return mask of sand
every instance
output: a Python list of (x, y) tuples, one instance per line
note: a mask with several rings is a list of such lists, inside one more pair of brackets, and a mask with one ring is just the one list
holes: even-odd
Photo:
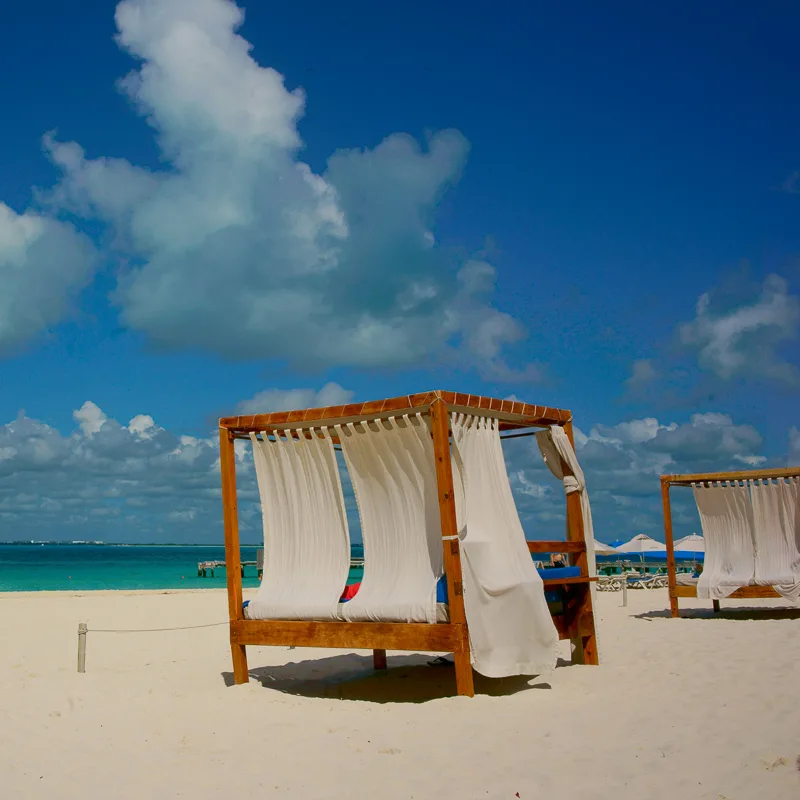
[[(800, 720), (800, 612), (783, 619), (762, 611), (770, 602), (716, 617), (698, 600), (693, 619), (668, 619), (666, 590), (629, 591), (629, 608), (621, 608), (621, 593), (598, 595), (604, 664), (599, 668), (567, 665), (535, 680), (478, 681), (475, 699), (448, 696), (454, 685), (451, 668), (426, 665), (431, 656), (391, 653), (387, 673), (373, 673), (369, 652), (249, 647), (251, 683), (233, 688), (225, 626), (159, 633), (89, 633), (86, 675), (76, 673), (76, 627), (83, 620), (93, 629), (181, 626), (226, 620), (225, 593), (203, 589), (195, 592), (119, 592), (0, 594), (0, 796), (11, 798), (247, 798), (280, 796), (304, 798), (610, 798), (797, 799), (800, 795)], [(740, 601), (725, 603), (728, 608), (747, 606)]]

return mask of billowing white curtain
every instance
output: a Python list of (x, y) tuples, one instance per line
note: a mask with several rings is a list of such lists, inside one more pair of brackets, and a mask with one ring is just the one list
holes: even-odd
[(788, 478), (775, 481), (749, 481), (753, 510), (755, 549), (755, 584), (772, 586), (780, 595), (791, 600), (800, 599), (800, 507), (798, 501), (800, 478)]
[(455, 454), (453, 461), (458, 524), (461, 540), (465, 611), (469, 628), (472, 664), (475, 670), (489, 678), (540, 674), (555, 667), (558, 648), (558, 636), (546, 603), (542, 581), (530, 556), (508, 479), (496, 420), (454, 414), (451, 421)]
[(264, 568), (262, 581), (256, 596), (245, 609), (246, 617), (252, 619), (301, 619), (330, 620), (338, 618), (338, 603), (347, 579), (350, 562), (350, 542), (341, 483), (332, 442), (326, 428), (310, 431), (311, 437), (299, 430), (295, 439), (290, 432), (271, 441), (265, 432), (260, 437), (251, 434), (262, 512), (264, 535)]
[[(553, 475), (561, 481), (566, 495), (579, 491), (585, 538), (588, 576), (596, 576), (595, 542), (591, 506), (583, 472), (568, 436), (561, 426), (556, 425), (536, 433), (536, 439), (541, 455)], [(596, 583), (592, 582), (590, 588), (593, 609), (597, 608), (597, 592)], [(599, 660), (602, 656), (600, 637), (596, 626), (595, 631), (595, 644)]]
[(443, 554), (433, 447), (429, 422), (420, 415), (407, 415), (402, 417), (336, 427), (359, 509), (364, 548), (364, 576), (357, 595), (342, 606), (342, 615), (350, 621), (436, 622), (436, 584), (443, 571)]
[(719, 484), (708, 486), (692, 484), (706, 545), (703, 570), (697, 583), (697, 597), (705, 599), (723, 599), (739, 588), (754, 583), (755, 563), (752, 508), (747, 486), (735, 484)]
[[(566, 495), (576, 492), (580, 492), (580, 497), (587, 554), (588, 575), (596, 576), (596, 561), (595, 557), (592, 512), (583, 472), (568, 436), (561, 426), (550, 426), (552, 428), (536, 432), (536, 440), (544, 460), (553, 475), (561, 481)], [(569, 471), (562, 469), (565, 463)], [(593, 592), (596, 587), (592, 584)]]

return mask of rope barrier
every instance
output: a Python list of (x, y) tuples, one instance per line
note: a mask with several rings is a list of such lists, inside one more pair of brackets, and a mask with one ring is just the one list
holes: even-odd
[(228, 620), (225, 621), (198, 625), (140, 629), (90, 629), (86, 623), (79, 623), (78, 628), (78, 650), (77, 669), (79, 673), (85, 673), (86, 655), (86, 646), (87, 636), (88, 632), (97, 633), (126, 634), (131, 633), (170, 632), (178, 631), (216, 627), (229, 624)]
[(104, 633), (133, 633), (156, 632), (165, 632), (194, 629), (215, 627), (229, 624), (228, 619), (227, 621), (198, 625), (160, 628), (140, 629), (103, 629), (87, 628), (85, 632)]
[[(89, 632), (96, 633), (113, 633), (117, 634), (138, 633), (163, 632), (169, 632), (217, 627), (230, 624), (230, 620), (224, 620), (226, 621), (197, 625), (158, 628), (138, 629), (100, 629), (88, 628), (87, 623), (79, 623), (78, 628), (78, 663), (77, 668), (79, 673), (85, 673), (86, 651), (86, 637)], [(296, 648), (293, 646), (289, 646), (289, 651)]]

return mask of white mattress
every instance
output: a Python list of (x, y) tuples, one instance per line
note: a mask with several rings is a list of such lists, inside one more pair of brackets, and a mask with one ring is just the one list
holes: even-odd
[[(449, 608), (447, 603), (436, 603), (436, 619), (437, 623), (447, 623), (449, 620)], [(244, 615), (246, 619), (250, 619), (249, 613), (249, 605), (244, 608)], [(339, 603), (340, 607), (345, 604)]]

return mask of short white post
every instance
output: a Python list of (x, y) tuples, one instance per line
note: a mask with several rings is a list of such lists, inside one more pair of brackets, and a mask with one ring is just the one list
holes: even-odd
[(85, 673), (86, 645), (86, 635), (88, 631), (88, 627), (86, 623), (79, 623), (78, 628), (78, 656), (77, 669), (79, 673)]
[(622, 606), (627, 608), (628, 604), (628, 587), (627, 574), (623, 571), (622, 578), (622, 593), (623, 599)]

